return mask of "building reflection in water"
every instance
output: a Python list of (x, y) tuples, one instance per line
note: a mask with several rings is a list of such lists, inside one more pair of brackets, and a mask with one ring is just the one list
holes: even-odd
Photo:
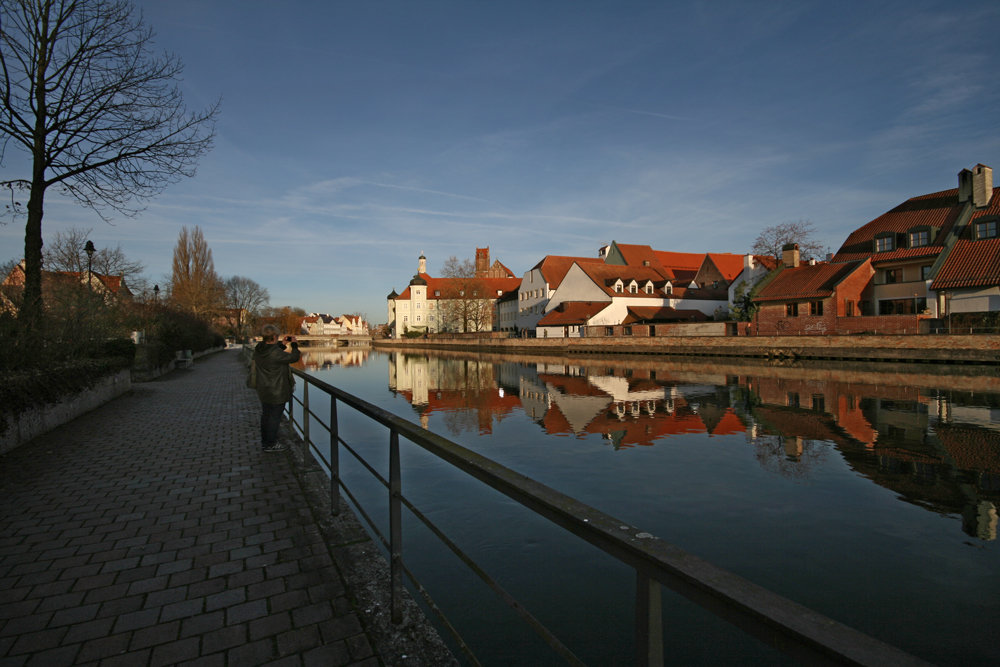
[(295, 366), (303, 370), (313, 371), (327, 369), (334, 366), (349, 367), (360, 367), (366, 362), (371, 352), (370, 348), (363, 347), (343, 348), (326, 348), (312, 349), (302, 346), (301, 350), (303, 354), (300, 360)]
[(742, 435), (762, 467), (784, 477), (805, 479), (829, 457), (839, 455), (855, 472), (896, 493), (900, 499), (937, 513), (962, 515), (965, 533), (984, 540), (996, 539), (1000, 496), (1000, 380), (992, 377), (931, 376), (835, 368), (705, 364), (701, 362), (625, 362), (448, 354), (430, 356), (395, 353), (389, 355), (389, 389), (409, 401), (426, 429), (433, 418), (452, 434), (471, 432), (490, 434), (494, 425), (516, 413), (523, 413), (549, 435), (583, 438), (597, 434), (616, 451), (653, 446), (679, 434), (699, 434), (709, 437)]

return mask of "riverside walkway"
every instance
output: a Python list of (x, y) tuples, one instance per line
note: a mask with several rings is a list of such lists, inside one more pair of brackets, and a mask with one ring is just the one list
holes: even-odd
[(281, 439), (292, 446), (288, 452), (263, 454), (259, 444), (259, 406), (254, 391), (244, 387), (244, 368), (235, 350), (200, 359), (190, 369), (178, 370), (150, 383), (134, 384), (131, 392), (3, 456), (0, 464), (0, 666), (28, 664), (47, 665), (357, 665), (440, 664), (451, 659), (435, 634), (416, 621), (401, 628), (388, 627), (379, 597), (381, 573), (372, 543), (348, 511), (333, 519), (314, 503), (307, 479), (318, 472), (285, 431)]

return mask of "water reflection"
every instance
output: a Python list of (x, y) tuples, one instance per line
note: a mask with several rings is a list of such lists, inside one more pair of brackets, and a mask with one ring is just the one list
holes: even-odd
[(581, 438), (597, 435), (616, 452), (660, 444), (679, 434), (701, 434), (708, 437), (742, 436), (763, 469), (790, 479), (806, 480), (832, 456), (840, 456), (854, 471), (910, 503), (936, 513), (961, 515), (963, 531), (982, 540), (996, 540), (1000, 494), (1000, 382), (994, 374), (950, 375), (935, 371), (875, 372), (860, 366), (811, 367), (717, 364), (697, 362), (616, 361), (437, 354), (433, 356), (394, 353), (389, 355), (389, 389), (409, 402), (424, 427), (439, 426), (456, 436), (463, 433), (490, 434), (498, 423), (520, 411), (548, 435)]
[(316, 348), (302, 347), (303, 357), (294, 365), (302, 370), (313, 371), (330, 369), (335, 366), (344, 367), (360, 367), (367, 361), (372, 349), (365, 347), (327, 348)]

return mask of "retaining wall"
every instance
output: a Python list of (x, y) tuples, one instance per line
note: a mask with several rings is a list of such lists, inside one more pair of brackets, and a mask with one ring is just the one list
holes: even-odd
[(488, 338), (480, 339), (440, 337), (422, 339), (373, 340), (377, 348), (478, 350), (556, 354), (642, 354), (675, 356), (750, 357), (800, 359), (838, 359), (858, 361), (899, 361), (925, 363), (951, 363), (1000, 364), (1000, 334), (975, 335), (828, 335), (806, 336), (693, 336), (664, 338), (644, 337), (563, 338), (555, 339)]

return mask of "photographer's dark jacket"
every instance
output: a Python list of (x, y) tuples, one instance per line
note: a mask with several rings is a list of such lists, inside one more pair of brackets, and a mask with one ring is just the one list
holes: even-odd
[(280, 343), (269, 344), (261, 341), (254, 349), (253, 360), (256, 365), (256, 390), (262, 403), (273, 404), (283, 404), (290, 400), (292, 393), (292, 376), (289, 365), (298, 361), (301, 356), (297, 343), (292, 343), (292, 352), (286, 352)]

